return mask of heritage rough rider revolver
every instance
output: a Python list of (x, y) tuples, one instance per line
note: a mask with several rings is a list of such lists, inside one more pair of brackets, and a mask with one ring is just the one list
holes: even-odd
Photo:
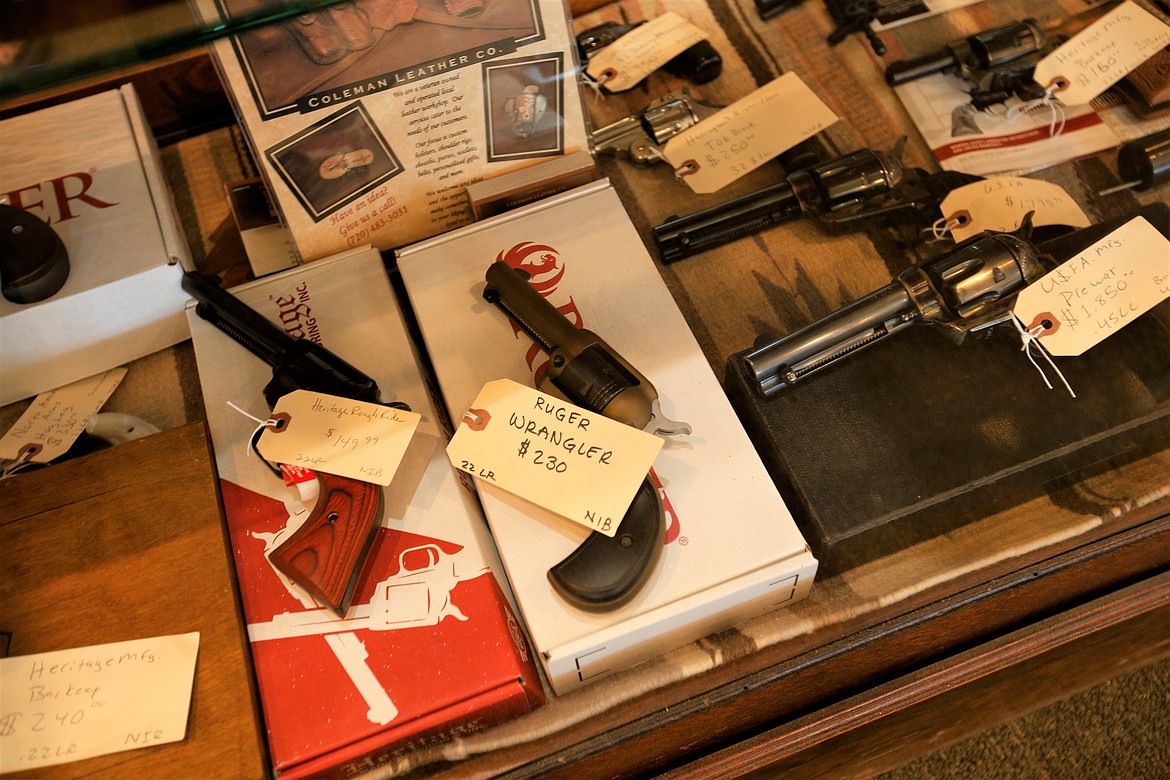
[(889, 153), (863, 149), (820, 164), (793, 171), (783, 181), (686, 216), (672, 216), (652, 230), (664, 263), (671, 263), (773, 226), (807, 215), (813, 217), (824, 230), (833, 234), (853, 230), (886, 229), (900, 244), (920, 241), (922, 234), (941, 218), (940, 203), (952, 189), (980, 180), (977, 176), (951, 171), (933, 173), (903, 166), (900, 159), (904, 137)]
[[(546, 372), (536, 381), (541, 390), (561, 395), (578, 406), (640, 429), (666, 435), (691, 433), (689, 424), (668, 420), (660, 411), (657, 391), (647, 379), (594, 333), (577, 327), (529, 284), (527, 273), (498, 260), (488, 267), (483, 297), (499, 308), (549, 356)], [(569, 602), (586, 609), (609, 609), (626, 602), (644, 583), (664, 543), (665, 513), (657, 489), (648, 476), (640, 487), (613, 538), (594, 531), (574, 552), (549, 570), (548, 577), (555, 590)]]
[(1035, 83), (1033, 75), (1036, 64), (1063, 39), (1048, 36), (1035, 19), (1029, 18), (974, 34), (948, 44), (937, 52), (912, 59), (892, 63), (884, 73), (889, 86), (896, 86), (936, 73), (945, 73), (961, 77), (970, 84), (971, 103), (977, 110), (985, 110), (1015, 95), (1024, 101), (1044, 97), (1045, 87)]
[(760, 345), (742, 356), (748, 375), (754, 378), (762, 395), (772, 397), (806, 377), (914, 323), (932, 325), (958, 345), (968, 336), (1007, 321), (1015, 294), (1049, 270), (1053, 261), (1030, 242), (1031, 216), (1029, 212), (1018, 231), (1003, 233), (987, 231), (972, 237), (941, 254), (906, 269), (888, 285), (785, 337)]
[[(308, 518), (294, 534), (270, 553), (274, 567), (341, 616), (347, 611), (381, 517), (382, 493), (380, 486), (342, 476), (316, 473), (321, 491)], [(294, 338), (221, 287), (216, 279), (196, 272), (185, 272), (181, 287), (196, 299), (195, 312), (256, 355), (273, 369), (272, 378), (262, 390), (270, 408), (288, 392), (303, 389), (371, 403), (382, 403), (376, 381), (319, 344), (303, 338)], [(386, 405), (407, 409), (400, 401)]]

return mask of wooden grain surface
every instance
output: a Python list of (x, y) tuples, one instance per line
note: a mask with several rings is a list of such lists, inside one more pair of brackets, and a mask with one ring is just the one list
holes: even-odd
[(8, 655), (13, 656), (197, 631), (200, 637), (187, 737), (181, 742), (132, 750), (17, 776), (85, 777), (250, 778), (265, 777), (267, 764), (244, 629), (228, 554), (212, 461), (203, 423), (193, 423), (47, 468), (26, 472), (0, 482), (0, 631), (8, 634)]

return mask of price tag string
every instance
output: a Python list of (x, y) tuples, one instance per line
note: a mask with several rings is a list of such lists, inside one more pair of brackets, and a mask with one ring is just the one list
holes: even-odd
[(606, 96), (602, 89), (603, 84), (612, 78), (612, 75), (606, 75), (611, 73), (607, 71), (607, 73), (603, 73), (597, 80), (586, 77), (581, 80), (588, 89), (594, 93), (594, 98), (595, 102), (605, 102)]
[(258, 418), (229, 400), (226, 404), (244, 416), (255, 422), (257, 426), (249, 438), (249, 446), (246, 452), (249, 459), (254, 451), (267, 467), (280, 477), (281, 471), (259, 453), (257, 444), (260, 437), (266, 428), (275, 428), (279, 425), (276, 420)]
[(1064, 132), (1066, 121), (1066, 116), (1063, 106), (1056, 98), (1054, 93), (1068, 84), (1058, 80), (1055, 83), (1046, 88), (1042, 97), (1025, 101), (1009, 109), (1007, 113), (1008, 119), (1015, 120), (1033, 111), (1046, 107), (1050, 108), (1051, 116), (1049, 124), (1049, 136), (1053, 138), (1060, 136)]
[(964, 220), (953, 216), (951, 217), (943, 217), (937, 220), (928, 228), (923, 228), (921, 232), (925, 234), (929, 232), (932, 236), (932, 240), (939, 241), (944, 240), (950, 233), (955, 228), (964, 224)]
[(1025, 328), (1016, 317), (1012, 316), (1010, 320), (1019, 332), (1021, 339), (1021, 349), (1026, 355), (1032, 364), (1040, 374), (1049, 391), (1054, 388), (1043, 369), (1034, 358), (1032, 351), (1033, 343), (1037, 346), (1040, 354), (1055, 372), (1072, 398), (1076, 398), (1075, 393), (1062, 373), (1039, 341), (1039, 334), (1047, 329), (1044, 324), (1038, 323), (1031, 328)]
[(11, 459), (5, 460), (2, 470), (0, 470), (0, 479), (6, 479), (16, 475), (27, 467), (32, 465), (30, 451), (24, 449), (16, 459)]

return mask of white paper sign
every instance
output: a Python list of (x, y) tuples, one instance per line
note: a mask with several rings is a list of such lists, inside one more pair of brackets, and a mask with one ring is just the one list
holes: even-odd
[(455, 467), (594, 531), (612, 538), (664, 442), (657, 436), (581, 408), (506, 378), (486, 383), (448, 444), (447, 454)]
[(28, 770), (139, 748), (185, 739), (200, 634), (190, 633), (0, 659), (0, 772)]

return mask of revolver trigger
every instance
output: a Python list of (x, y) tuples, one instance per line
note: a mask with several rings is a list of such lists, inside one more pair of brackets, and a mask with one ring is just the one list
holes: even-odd
[(655, 434), (667, 436), (676, 435), (691, 435), (692, 429), (688, 423), (670, 420), (663, 415), (658, 398), (654, 398), (651, 404), (651, 416), (644, 430)]

